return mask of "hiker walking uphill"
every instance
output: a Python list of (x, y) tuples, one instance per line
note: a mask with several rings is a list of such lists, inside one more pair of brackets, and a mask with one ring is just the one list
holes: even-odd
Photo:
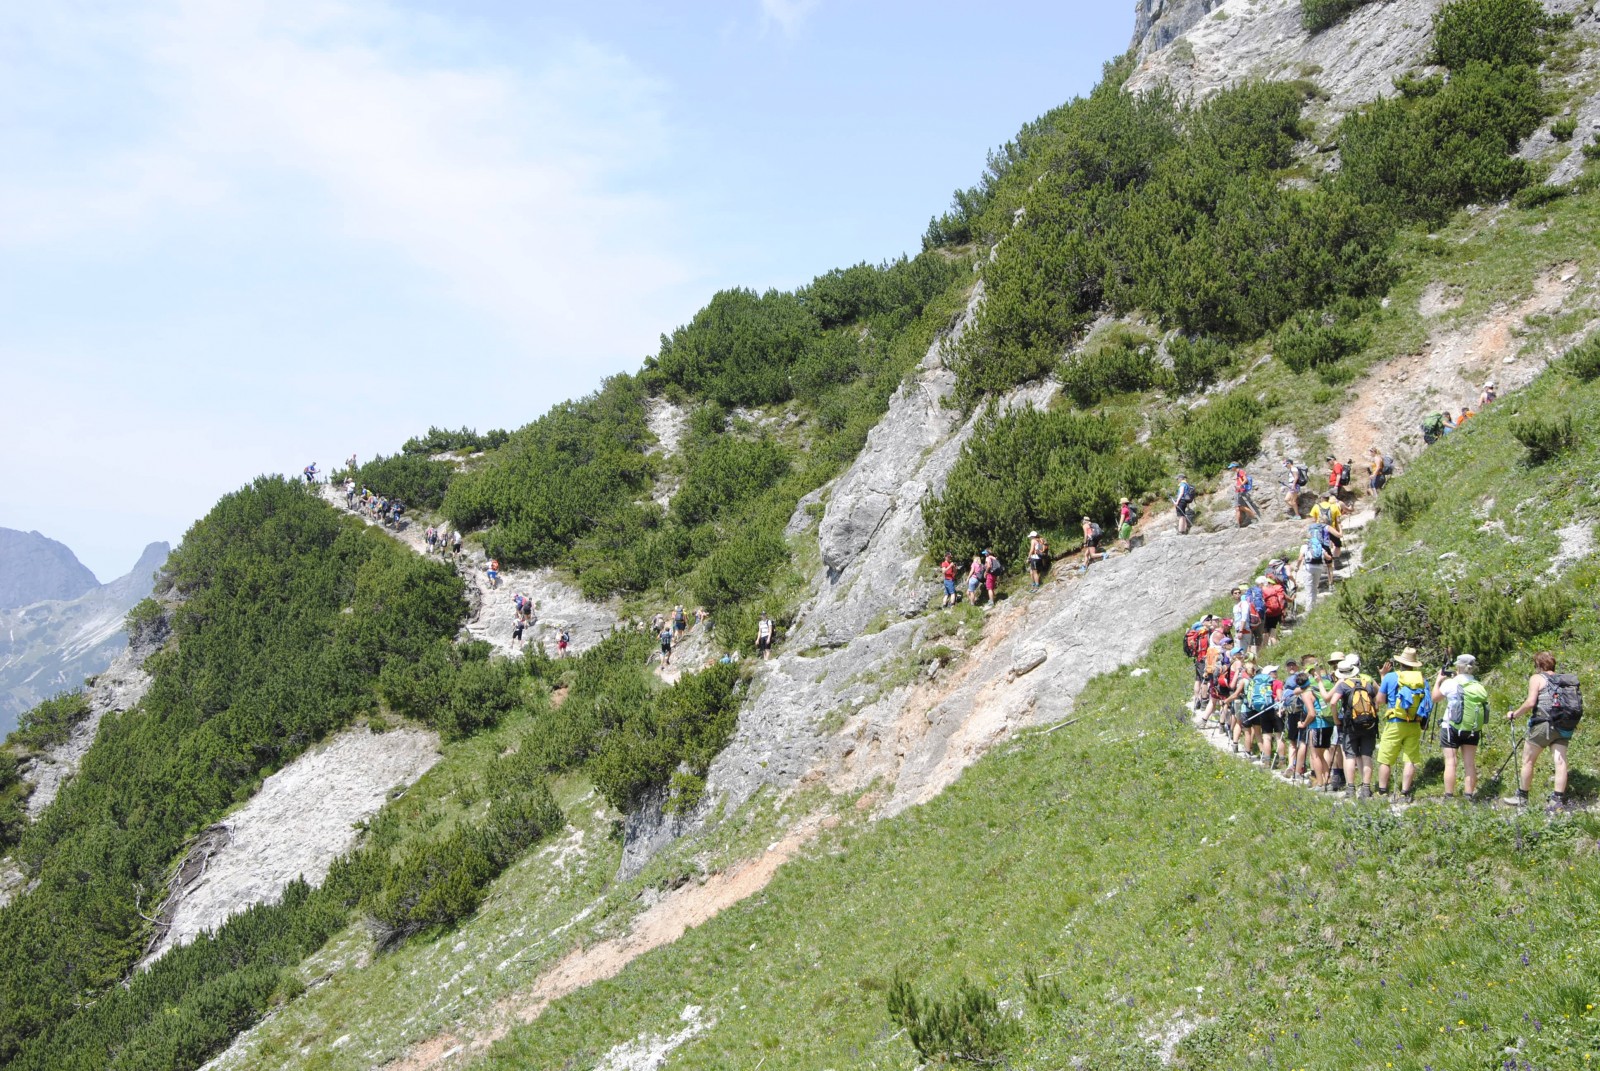
[(1529, 677), (1527, 697), (1523, 704), (1505, 715), (1510, 722), (1531, 713), (1524, 743), (1525, 748), (1517, 791), (1507, 802), (1518, 807), (1526, 806), (1538, 757), (1546, 748), (1552, 752), (1555, 769), (1553, 790), (1547, 809), (1553, 811), (1566, 809), (1569, 774), (1567, 754), (1569, 744), (1581, 720), (1583, 709), (1580, 685), (1576, 674), (1556, 673), (1556, 660), (1551, 652), (1538, 652), (1534, 658), (1536, 672)]
[(1380, 685), (1385, 704), (1384, 723), (1380, 733), (1376, 757), (1378, 793), (1389, 793), (1392, 768), (1401, 760), (1403, 764), (1400, 796), (1403, 802), (1411, 803), (1417, 766), (1421, 764), (1421, 739), (1432, 711), (1431, 691), (1420, 671), (1420, 662), (1415, 648), (1407, 647), (1393, 659), (1397, 669), (1385, 673)]
[(1123, 497), (1120, 502), (1118, 513), (1118, 539), (1121, 550), (1125, 553), (1131, 553), (1134, 526), (1137, 518), (1135, 510), (1128, 497)]
[(1285, 476), (1282, 482), (1286, 511), (1289, 517), (1297, 519), (1301, 517), (1299, 506), (1300, 498), (1309, 481), (1309, 473), (1306, 466), (1286, 457), (1283, 462)]
[(1440, 729), (1440, 742), (1444, 757), (1444, 799), (1454, 799), (1459, 770), (1464, 772), (1464, 793), (1467, 800), (1476, 799), (1477, 783), (1476, 755), (1488, 710), (1488, 692), (1475, 676), (1477, 665), (1474, 655), (1464, 653), (1455, 659), (1455, 675), (1450, 677), (1442, 668), (1438, 673), (1431, 697), (1436, 709), (1442, 701), (1445, 712)]
[(1081, 523), (1084, 550), (1080, 573), (1086, 572), (1090, 564), (1097, 560), (1103, 559), (1105, 555), (1099, 551), (1099, 542), (1102, 536), (1102, 530), (1099, 524), (1093, 521), (1087, 516), (1082, 516)]
[(1003, 567), (998, 558), (991, 549), (985, 549), (983, 553), (983, 585), (990, 610), (994, 606), (996, 599), (996, 591), (999, 578), (1003, 571)]
[(1346, 460), (1341, 462), (1335, 456), (1329, 456), (1325, 459), (1329, 462), (1328, 495), (1336, 501), (1342, 498), (1345, 494), (1352, 477), (1353, 460)]
[(1246, 527), (1245, 513), (1248, 512), (1253, 520), (1260, 521), (1260, 513), (1252, 496), (1253, 490), (1253, 481), (1241, 463), (1229, 463), (1228, 470), (1232, 473), (1236, 520), (1237, 526), (1241, 528)]
[[(943, 599), (940, 607), (947, 609), (955, 604), (959, 597), (957, 593), (956, 578), (957, 569), (949, 553), (945, 553), (940, 565), (940, 571), (943, 587)], [(697, 610), (697, 615), (704, 611)]]
[(1180, 474), (1178, 478), (1178, 489), (1173, 501), (1178, 521), (1178, 530), (1180, 535), (1189, 533), (1193, 523), (1192, 507), (1197, 495), (1196, 489), (1188, 481), (1186, 475)]
[(1047, 541), (1042, 537), (1038, 531), (1034, 530), (1029, 532), (1028, 566), (1033, 590), (1037, 590), (1041, 585), (1043, 572), (1048, 566), (1050, 552)]
[(1392, 457), (1383, 453), (1378, 446), (1372, 446), (1369, 451), (1368, 474), (1369, 474), (1368, 487), (1369, 491), (1374, 494), (1382, 490), (1394, 472), (1394, 462)]
[(1325, 582), (1328, 570), (1329, 548), (1324, 538), (1325, 526), (1315, 523), (1309, 527), (1294, 569), (1295, 574), (1305, 576), (1305, 583), (1302, 589), (1306, 594), (1306, 612), (1309, 613), (1315, 609), (1317, 597)]
[(757, 626), (756, 647), (763, 660), (769, 659), (774, 638), (774, 625), (767, 612), (762, 612)]

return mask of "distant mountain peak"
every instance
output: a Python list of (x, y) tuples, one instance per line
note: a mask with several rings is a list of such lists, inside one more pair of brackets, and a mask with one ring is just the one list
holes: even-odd
[(47, 600), (69, 600), (77, 598), (100, 586), (95, 574), (81, 563), (67, 546), (35, 531), (29, 533), (0, 527), (0, 609), (16, 608)]

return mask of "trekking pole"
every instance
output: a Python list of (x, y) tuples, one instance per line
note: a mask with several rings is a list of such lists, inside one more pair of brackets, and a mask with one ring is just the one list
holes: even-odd
[[(1488, 784), (1499, 785), (1502, 781), (1502, 776), (1504, 771), (1514, 758), (1522, 746), (1525, 737), (1517, 734), (1517, 738), (1510, 752), (1490, 780)], [(1516, 735), (1514, 722), (1511, 728), (1511, 732)]]

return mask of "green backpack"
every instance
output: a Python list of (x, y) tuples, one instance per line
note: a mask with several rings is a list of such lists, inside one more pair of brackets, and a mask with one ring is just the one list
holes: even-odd
[(1451, 727), (1462, 733), (1477, 733), (1482, 731), (1487, 717), (1489, 698), (1485, 687), (1477, 680), (1465, 684), (1450, 695), (1447, 710), (1447, 720)]

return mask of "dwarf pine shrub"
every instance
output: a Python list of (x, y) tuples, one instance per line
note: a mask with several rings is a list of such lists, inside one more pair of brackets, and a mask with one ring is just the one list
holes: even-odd
[(1536, 0), (1454, 0), (1434, 15), (1434, 55), (1437, 62), (1453, 70), (1460, 70), (1474, 61), (1501, 65), (1537, 65), (1542, 57), (1542, 44), (1549, 22), (1542, 5)]
[(1301, 0), (1300, 6), (1302, 24), (1307, 31), (1316, 33), (1331, 27), (1352, 11), (1372, 0)]
[(1262, 404), (1250, 396), (1236, 392), (1185, 414), (1185, 421), (1178, 431), (1178, 450), (1185, 463), (1203, 474), (1215, 474), (1231, 461), (1248, 461), (1258, 453), (1265, 428), (1266, 411)]
[(1295, 315), (1280, 328), (1275, 339), (1274, 354), (1294, 372), (1321, 371), (1362, 350), (1370, 340), (1370, 329), (1352, 320), (1353, 309), (1335, 310), (1309, 310)]
[(1586, 383), (1600, 376), (1600, 334), (1596, 334), (1572, 349), (1567, 355), (1566, 366), (1570, 372)]
[(961, 1063), (984, 1066), (1001, 1064), (1005, 1059), (1008, 1047), (1021, 1035), (1015, 1020), (1002, 1012), (992, 992), (964, 978), (948, 996), (921, 996), (903, 974), (897, 973), (886, 994), (886, 1007), (891, 1020), (906, 1032), (907, 1038), (922, 1059), (933, 1064)]
[(1203, 389), (1216, 381), (1232, 360), (1232, 350), (1219, 339), (1204, 336), (1194, 337), (1175, 335), (1166, 346), (1172, 362), (1172, 373), (1178, 390), (1183, 394)]
[(1511, 426), (1512, 435), (1526, 448), (1528, 463), (1534, 465), (1542, 464), (1557, 457), (1572, 447), (1576, 441), (1572, 415), (1569, 413), (1551, 417), (1529, 416), (1520, 419)]
[(1092, 406), (1104, 398), (1118, 394), (1147, 390), (1165, 384), (1169, 377), (1156, 358), (1154, 341), (1122, 329), (1095, 346), (1063, 363), (1058, 375), (1064, 392), (1082, 407)]

